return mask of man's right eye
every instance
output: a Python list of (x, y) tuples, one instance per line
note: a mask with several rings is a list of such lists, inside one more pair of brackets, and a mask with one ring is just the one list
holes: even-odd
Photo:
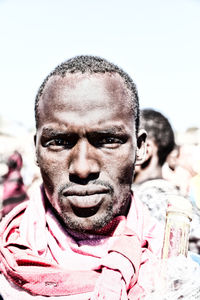
[(55, 139), (53, 139), (46, 141), (42, 142), (42, 146), (48, 148), (52, 150), (58, 150), (67, 149), (71, 149), (76, 143), (77, 142), (73, 139), (54, 138)]

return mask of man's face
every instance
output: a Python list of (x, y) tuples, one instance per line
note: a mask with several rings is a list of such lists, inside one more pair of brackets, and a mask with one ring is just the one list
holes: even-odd
[(122, 213), (130, 197), (130, 189), (132, 181), (135, 160), (136, 144), (135, 126), (133, 114), (130, 108), (130, 92), (127, 88), (118, 74), (95, 74), (91, 75), (77, 73), (75, 74), (67, 74), (64, 78), (58, 75), (51, 77), (47, 83), (39, 103), (39, 124), (36, 137), (36, 148), (37, 158), (43, 179), (45, 192), (49, 200), (68, 228), (78, 231), (92, 232), (104, 226), (117, 215)]

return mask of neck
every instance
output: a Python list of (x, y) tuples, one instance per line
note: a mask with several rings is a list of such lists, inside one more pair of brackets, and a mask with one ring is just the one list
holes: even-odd
[(162, 178), (162, 168), (158, 163), (158, 159), (156, 157), (152, 157), (148, 165), (143, 169), (142, 167), (140, 170), (136, 175), (134, 179), (134, 183), (140, 183), (151, 179)]

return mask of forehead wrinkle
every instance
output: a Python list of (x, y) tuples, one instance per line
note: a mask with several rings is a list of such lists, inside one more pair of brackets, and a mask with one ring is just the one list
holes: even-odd
[[(80, 117), (85, 116), (90, 110), (94, 121), (95, 121), (96, 117), (102, 116), (98, 121), (98, 123), (105, 122), (106, 116), (106, 106), (108, 106), (108, 110), (110, 113), (110, 101), (115, 100), (112, 105), (112, 109), (113, 113), (121, 111), (121, 115), (127, 116), (127, 118), (134, 117), (129, 105), (129, 97), (130, 99), (129, 91), (122, 79), (118, 74), (111, 74), (107, 73), (105, 74), (92, 74), (85, 76), (85, 74), (68, 74), (64, 77), (57, 75), (49, 79), (49, 81), (43, 95), (42, 104), (40, 108), (41, 117), (44, 117), (46, 109), (49, 109), (49, 113), (54, 117), (54, 121), (65, 124), (67, 118), (65, 114), (69, 112), (70, 122), (73, 123), (73, 118), (77, 119), (78, 116), (70, 114), (78, 112)], [(87, 98), (88, 88), (81, 89), (79, 85), (87, 86), (88, 80), (91, 80), (92, 87), (90, 94), (89, 92), (88, 104), (84, 100), (84, 93)], [(101, 101), (101, 98), (98, 98), (98, 93), (96, 88), (94, 89), (95, 84), (99, 89), (104, 91), (104, 101)], [(76, 97), (76, 86), (78, 89), (78, 104), (73, 99), (73, 89)], [(67, 102), (59, 101), (59, 97), (61, 99), (69, 98)], [(62, 113), (64, 118), (61, 119)], [(59, 116), (56, 117), (58, 111)], [(97, 96), (98, 101), (95, 101)], [(84, 109), (79, 109), (84, 106)], [(82, 101), (79, 100), (83, 97)], [(95, 78), (98, 80), (93, 80)]]
[(76, 87), (82, 85), (82, 93), (87, 97), (88, 88), (87, 86), (87, 82), (92, 80), (92, 79), (96, 78), (98, 80), (95, 82), (93, 79), (92, 83), (93, 86), (96, 85), (96, 89), (94, 93), (94, 100), (95, 98), (95, 94), (98, 94), (98, 89), (104, 89), (103, 84), (106, 88), (106, 90), (111, 96), (118, 94), (119, 98), (127, 98), (128, 102), (129, 102), (131, 98), (131, 94), (124, 81), (122, 77), (117, 73), (96, 73), (92, 74), (86, 73), (83, 74), (78, 72), (79, 73), (71, 74), (67, 73), (62, 77), (59, 75), (55, 75), (50, 78), (49, 79), (46, 84), (42, 95), (40, 100), (44, 100), (47, 98), (50, 100), (55, 97), (59, 99), (60, 94), (64, 90), (67, 95), (68, 89), (69, 89), (71, 94), (73, 94), (73, 90), (76, 91)]
[[(103, 89), (105, 92), (105, 88), (102, 81), (96, 80), (91, 81), (91, 89), (89, 94), (88, 91), (88, 81), (97, 76), (86, 76), (74, 74), (69, 76), (62, 77), (56, 76), (49, 81), (44, 92), (40, 102), (40, 112), (43, 111), (45, 106), (49, 106), (51, 110), (60, 112), (66, 108), (66, 103), (67, 103), (67, 110), (71, 112), (77, 112), (81, 113), (80, 107), (85, 106), (83, 107), (87, 110), (93, 109), (94, 103), (99, 112), (103, 105), (95, 100), (99, 100), (98, 95), (102, 93)], [(69, 100), (65, 103), (61, 99), (63, 98)], [(79, 101), (77, 104), (77, 100)], [(81, 112), (84, 114), (85, 112)]]

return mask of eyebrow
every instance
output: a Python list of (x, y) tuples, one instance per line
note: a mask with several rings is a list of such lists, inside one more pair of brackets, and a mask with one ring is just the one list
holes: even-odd
[[(123, 127), (125, 126), (120, 126), (116, 125), (112, 126), (111, 124), (111, 126), (104, 129), (98, 128), (90, 129), (92, 130), (85, 134), (87, 135), (88, 133), (89, 135), (97, 133), (102, 134), (114, 134), (112, 135), (119, 134), (127, 134), (127, 131)], [(62, 130), (45, 127), (45, 128), (42, 129), (42, 135), (47, 136), (48, 136), (52, 137), (60, 135), (67, 135), (76, 134), (78, 133), (71, 130), (65, 129), (67, 130)]]
[(120, 136), (129, 134), (123, 130), (120, 130), (116, 128), (107, 128), (109, 129), (98, 130), (94, 130), (90, 132), (89, 132), (85, 135), (92, 137), (94, 137), (98, 135), (103, 136), (111, 135), (116, 136), (114, 135), (118, 136), (116, 135)]
[(64, 131), (63, 130), (59, 130), (50, 128), (43, 128), (42, 132), (42, 136), (48, 137), (52, 137), (52, 138), (54, 137), (66, 135), (76, 134), (76, 133)]
[(116, 125), (112, 126), (112, 124), (110, 127), (103, 129), (96, 130), (99, 132), (106, 133), (114, 133), (112, 134), (119, 133), (125, 133), (126, 131), (124, 127), (125, 126), (120, 126)]

